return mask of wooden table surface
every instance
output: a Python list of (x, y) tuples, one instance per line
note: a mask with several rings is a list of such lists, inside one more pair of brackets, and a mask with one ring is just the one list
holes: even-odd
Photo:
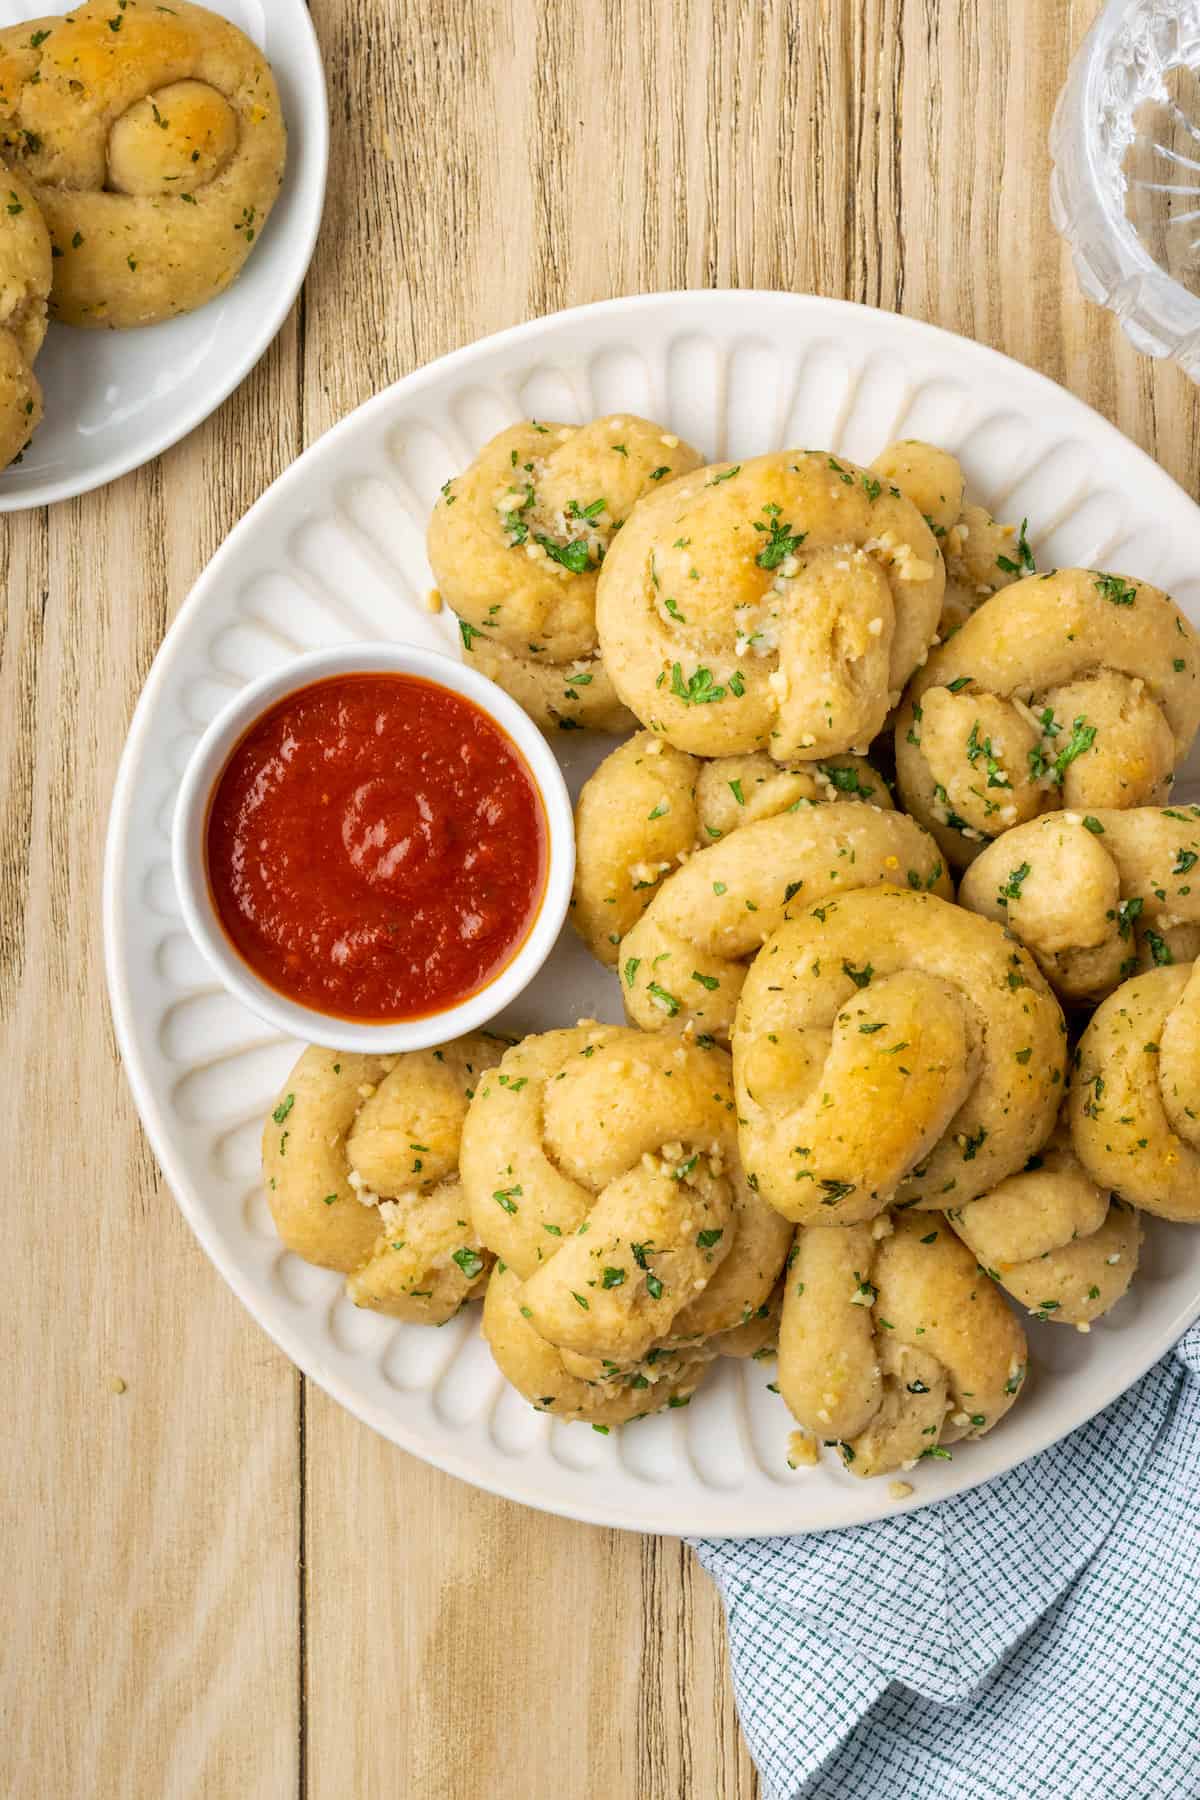
[(178, 1213), (147, 1148), (117, 1061), (104, 986), (98, 890), (107, 805), (132, 707), (170, 618), (231, 526), (308, 443), (378, 389), (440, 353), (541, 312), (630, 291), (726, 285), (815, 291), (914, 314), (1002, 348), (1085, 396), (1187, 485), (1196, 464), (1196, 390), (1174, 370), (1134, 357), (1108, 316), (1083, 303), (1047, 218), (1047, 127), (1068, 59), (1095, 11), (1093, 0), (541, 0), (312, 0), (332, 90), (333, 152), (326, 222), (303, 298), (259, 368), (212, 420), (161, 460), (95, 495), (0, 522), (3, 634), (0, 665), (0, 1055), (9, 1297), (0, 1320), (3, 1365), (0, 1791), (17, 1800), (311, 1795), (312, 1800), (751, 1800), (757, 1781), (737, 1727), (719, 1604), (686, 1547), (540, 1517), (456, 1483), (387, 1445), (300, 1378), (214, 1274)]

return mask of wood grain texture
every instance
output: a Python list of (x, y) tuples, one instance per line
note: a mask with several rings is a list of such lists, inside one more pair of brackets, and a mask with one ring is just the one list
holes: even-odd
[(233, 522), (305, 445), (374, 391), (434, 356), (538, 312), (625, 292), (721, 284), (811, 290), (907, 312), (991, 343), (1069, 384), (1188, 484), (1196, 466), (1200, 408), (1182, 376), (1133, 356), (1108, 316), (1082, 304), (1047, 218), (1047, 127), (1068, 58), (1094, 13), (1094, 0), (585, 0), (312, 0), (330, 79), (334, 156), (325, 226), (302, 304), (259, 369), (213, 420), (156, 464), (96, 495), (0, 524), (0, 1034), (8, 1293), (0, 1324), (4, 1632), (0, 1633), (0, 1791), (19, 1800), (275, 1796), (331, 1800), (753, 1800), (758, 1786), (736, 1726), (719, 1605), (685, 1547), (541, 1518), (457, 1484), (382, 1443), (300, 1379), (225, 1290), (183, 1225), (146, 1148), (116, 1062), (104, 994), (98, 897), (105, 810), (132, 704), (171, 614)]

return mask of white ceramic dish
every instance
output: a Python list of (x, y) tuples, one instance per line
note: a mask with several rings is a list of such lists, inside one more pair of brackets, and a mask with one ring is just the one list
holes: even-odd
[[(313, 252), (323, 209), (328, 155), (328, 117), (321, 54), (304, 0), (204, 0), (210, 9), (231, 19), (263, 48), (276, 73), (289, 135), (288, 164), (280, 194), (260, 241), (239, 279), (221, 296), (196, 312), (159, 325), (125, 332), (86, 331), (52, 324), (35, 369), (45, 393), (45, 418), (20, 462), (0, 472), (0, 514), (65, 500), (113, 480), (156, 457), (207, 418), (245, 377), (278, 333), (300, 289)], [(7, 0), (1, 11), (4, 24), (41, 17), (52, 8), (49, 0)]]
[[(480, 1028), (517, 999), (545, 963), (565, 922), (574, 875), (574, 831), (571, 800), (559, 764), (542, 733), (517, 703), (479, 672), (431, 649), (374, 642), (311, 652), (249, 684), (234, 696), (200, 739), (184, 772), (174, 811), (171, 869), (181, 912), (193, 941), (230, 995), (276, 1032), (333, 1048), (373, 1054), (409, 1051), (430, 1047)], [(223, 929), (208, 883), (204, 841), (210, 796), (231, 753), (254, 722), (279, 701), (314, 682), (357, 671), (415, 675), (464, 696), (498, 724), (523, 757), (537, 785), (546, 818), (548, 857), (545, 888), (535, 922), (514, 956), (483, 989), (441, 1014), (380, 1024), (338, 1020), (297, 1003), (263, 982), (237, 953)]]
[[(262, 1113), (297, 1052), (216, 987), (183, 928), (169, 863), (171, 820), (181, 772), (203, 729), (239, 687), (307, 648), (384, 635), (449, 650), (456, 641), (452, 619), (425, 613), (424, 525), (440, 484), (497, 428), (522, 416), (572, 420), (621, 408), (659, 419), (713, 456), (745, 455), (788, 443), (818, 444), (863, 460), (896, 435), (924, 435), (959, 452), (974, 492), (1008, 518), (1028, 517), (1041, 565), (1091, 563), (1131, 571), (1168, 588), (1200, 622), (1200, 511), (1164, 473), (1106, 422), (1052, 383), (989, 350), (909, 320), (827, 300), (778, 294), (696, 292), (612, 301), (521, 326), (419, 370), (332, 429), (264, 496), (215, 557), (169, 631), (137, 709), (114, 795), (105, 877), (106, 950), (115, 1023), (132, 1089), (168, 1182), (210, 1257), (262, 1324), (308, 1375), (386, 1437), (454, 1474), (534, 1506), (610, 1525), (677, 1533), (760, 1535), (851, 1525), (897, 1510), (884, 1482), (861, 1482), (833, 1463), (791, 1473), (785, 1463), (790, 1422), (766, 1364), (724, 1361), (690, 1406), (603, 1436), (535, 1414), (494, 1370), (472, 1311), (434, 1331), (354, 1310), (337, 1278), (283, 1252), (273, 1232), (257, 1166)], [(1139, 1281), (1090, 1336), (1030, 1320), (1034, 1375), (1020, 1404), (993, 1434), (915, 1472), (912, 1508), (965, 1489), (1021, 1462), (1115, 1399), (1200, 1313), (1200, 1231), (1151, 1224)], [(590, 959), (568, 929), (512, 1021), (539, 1030), (584, 1016), (622, 1017), (616, 982)], [(557, 748), (573, 789), (613, 741), (571, 733)]]

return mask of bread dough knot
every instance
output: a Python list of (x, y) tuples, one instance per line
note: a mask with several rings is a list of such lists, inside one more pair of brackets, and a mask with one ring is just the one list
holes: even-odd
[(934, 637), (944, 588), (944, 569), (931, 528), (902, 492), (853, 464), (820, 451), (783, 451), (737, 464), (715, 464), (642, 501), (606, 558), (597, 591), (597, 624), (606, 666), (621, 697), (645, 726), (682, 751), (712, 757), (763, 750), (779, 761), (814, 760), (867, 746)]
[(629, 1019), (646, 1031), (693, 1029), (728, 1042), (750, 959), (786, 920), (845, 890), (884, 885), (951, 895), (944, 859), (931, 837), (904, 815), (867, 806), (809, 806), (760, 820), (696, 853), (663, 881), (644, 914), (621, 942), (618, 954), (623, 998)]
[(357, 1305), (417, 1323), (444, 1324), (465, 1301), (481, 1296), (494, 1260), (471, 1227), (459, 1176), (459, 1147), (463, 1121), (480, 1077), (497, 1064), (509, 1040), (479, 1032), (431, 1050), (380, 1057), (309, 1047), (291, 1071), (263, 1128), (263, 1171), (273, 1218), (282, 1241), (304, 1260), (345, 1273), (348, 1297)]
[(1200, 1222), (1200, 963), (1156, 967), (1123, 983), (1096, 1011), (1079, 1041), (1069, 1094), (1070, 1122), (1075, 1153), (1093, 1180), (1103, 1187), (1117, 1189), (1130, 1204), (1160, 1217), (1190, 1223)]
[(286, 129), (270, 65), (249, 38), (227, 20), (187, 0), (161, 7), (148, 0), (87, 0), (69, 14), (0, 29), (0, 152), (24, 174), (46, 219), (54, 250), (50, 314), (75, 327), (125, 329), (154, 323), (200, 307), (231, 284), (258, 241), (278, 193), (286, 158)]
[(688, 1396), (717, 1353), (746, 1353), (745, 1338), (727, 1344), (725, 1336), (755, 1324), (771, 1326), (770, 1299), (786, 1254), (790, 1230), (748, 1187), (738, 1160), (729, 1059), (718, 1049), (647, 1037), (628, 1028), (586, 1024), (525, 1039), (480, 1084), (465, 1123), (461, 1171), (474, 1230), (502, 1264), (485, 1308), (484, 1329), (506, 1378), (537, 1404), (563, 1417), (613, 1424)]
[(611, 968), (617, 965), (620, 942), (650, 905), (661, 886), (692, 854), (759, 820), (844, 800), (892, 811), (892, 800), (883, 777), (862, 758), (842, 754), (817, 763), (779, 764), (762, 752), (702, 761), (676, 749), (649, 732), (639, 732), (610, 754), (583, 786), (576, 809), (576, 873), (570, 918), (594, 955)]
[(990, 1280), (980, 1274), (973, 1255), (940, 1218), (904, 1212), (883, 1233), (863, 1223), (843, 1229), (799, 1228), (785, 1286), (779, 1342), (779, 1385), (782, 1396), (804, 1430), (838, 1447), (849, 1471), (866, 1478), (907, 1467), (961, 1438), (983, 1436), (1008, 1412), (1022, 1388), (1027, 1368), (1027, 1345), (1021, 1326)]
[(466, 470), (445, 483), (430, 520), (427, 543), (430, 563), (439, 592), (458, 617), (466, 657), (509, 692), (544, 729), (626, 730), (635, 722), (620, 701), (598, 652), (595, 609), (598, 574), (635, 504), (648, 494), (665, 491), (700, 462), (699, 454), (661, 426), (630, 414), (615, 414), (578, 426), (532, 419), (509, 427), (486, 443)]
[(965, 1204), (1023, 1166), (1052, 1130), (1065, 1085), (1066, 1040), (1063, 1014), (1032, 959), (993, 925), (931, 894), (880, 886), (824, 901), (784, 923), (764, 945), (745, 978), (732, 1034), (742, 1160), (761, 1194), (785, 1216), (800, 1223), (839, 1225), (870, 1220), (889, 1206), (935, 1208)]
[(1137, 1212), (1094, 1182), (1073, 1152), (1068, 1122), (1064, 1119), (1044, 1149), (1030, 1158), (1025, 1169), (999, 1183), (991, 1192), (947, 1213), (948, 1222), (974, 1254), (984, 1272), (1039, 1319), (1085, 1328), (1115, 1305), (1129, 1287), (1138, 1265), (1142, 1232)]
[(1136, 970), (1192, 960), (1200, 949), (1200, 807), (1181, 805), (1176, 807), (1054, 812), (1017, 828), (984, 849), (962, 878), (960, 904), (1003, 923), (1033, 954), (1057, 993), (1072, 1002), (1098, 1002)]
[(964, 867), (992, 840), (1050, 810), (1126, 809), (1163, 801), (1200, 725), (1200, 639), (1170, 597), (1148, 584), (1110, 573), (1075, 569), (1025, 578), (987, 600), (929, 660), (908, 688), (895, 725), (897, 776), (904, 807), (931, 830), (955, 866)]

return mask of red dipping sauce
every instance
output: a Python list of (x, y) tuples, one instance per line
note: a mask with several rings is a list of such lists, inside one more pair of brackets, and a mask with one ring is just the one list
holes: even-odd
[(257, 720), (233, 751), (212, 792), (206, 830), (207, 873), (216, 910), (237, 952), (262, 980), (293, 1000), (339, 1018), (378, 1022), (418, 1018), (448, 1009), (479, 991), (512, 960), (534, 923), (547, 882), (547, 825), (541, 796), (526, 762), (501, 728), (470, 700), (432, 682), (408, 675), (364, 673), (322, 679), (286, 697)]

